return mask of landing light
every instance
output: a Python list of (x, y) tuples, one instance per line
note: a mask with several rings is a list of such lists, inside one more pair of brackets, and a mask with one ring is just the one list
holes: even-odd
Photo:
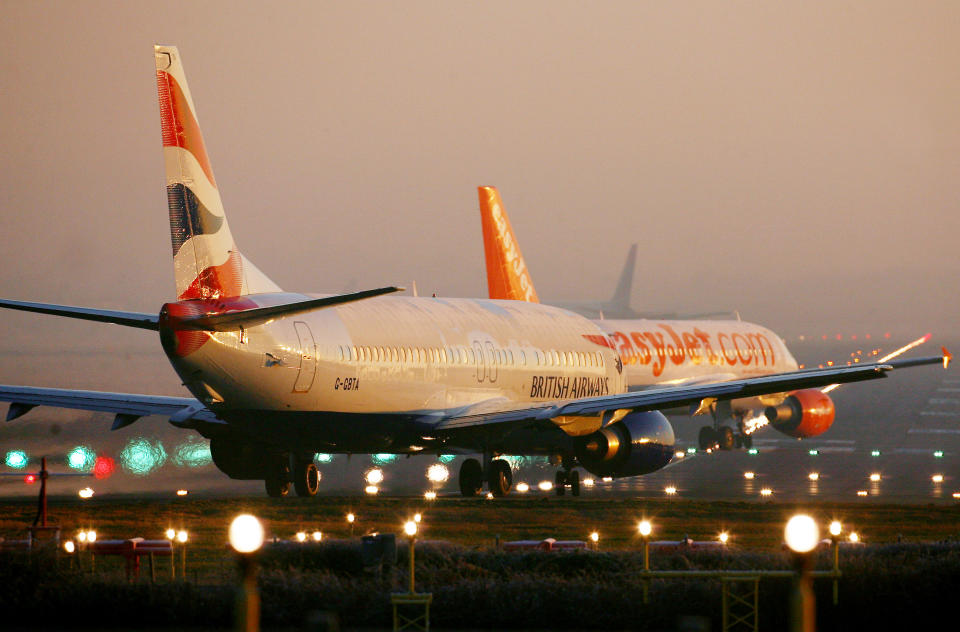
[(444, 465), (440, 463), (436, 463), (429, 466), (426, 473), (427, 478), (430, 482), (437, 483), (445, 483), (449, 478), (449, 469)]
[(375, 486), (384, 481), (384, 475), (382, 470), (378, 468), (372, 468), (365, 473), (365, 479), (368, 485)]

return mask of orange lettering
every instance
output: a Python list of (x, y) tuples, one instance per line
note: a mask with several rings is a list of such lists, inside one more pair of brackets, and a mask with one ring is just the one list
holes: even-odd
[(685, 346), (687, 355), (693, 364), (697, 365), (701, 364), (703, 358), (699, 348), (699, 342), (695, 336), (688, 332), (684, 332), (683, 335), (684, 346)]
[(681, 339), (670, 326), (663, 324), (659, 324), (658, 326), (666, 331), (670, 336), (674, 343), (674, 345), (668, 345), (667, 349), (672, 362), (677, 365), (682, 364), (685, 358), (685, 349)]
[(726, 346), (724, 345), (723, 338), (730, 338), (727, 334), (722, 333), (718, 335), (718, 341), (720, 345), (722, 355), (726, 360), (728, 364), (732, 366), (732, 365), (736, 364), (736, 355), (731, 359), (727, 352)]
[(652, 356), (650, 349), (644, 341), (642, 334), (636, 332), (632, 332), (631, 335), (632, 340), (638, 352), (637, 357), (638, 362), (645, 365), (650, 363)]
[[(662, 374), (665, 364), (666, 353), (665, 348), (663, 333), (643, 332), (644, 337), (649, 340), (656, 351), (657, 355), (657, 358), (652, 367), (653, 375), (658, 376)], [(657, 338), (659, 335), (659, 341)]]

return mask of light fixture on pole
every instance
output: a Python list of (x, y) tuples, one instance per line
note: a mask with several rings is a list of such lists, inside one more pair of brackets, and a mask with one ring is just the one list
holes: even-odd
[(819, 542), (819, 529), (813, 518), (804, 514), (797, 514), (788, 521), (785, 530), (785, 540), (793, 555), (795, 573), (791, 595), (791, 631), (796, 632), (815, 632), (815, 603), (810, 572), (812, 565), (812, 554)]
[(231, 546), (237, 553), (241, 572), (242, 584), (238, 593), (236, 618), (238, 632), (255, 632), (259, 630), (260, 608), (260, 599), (257, 583), (257, 555), (264, 541), (264, 528), (255, 516), (248, 514), (241, 514), (232, 521), (229, 530), (229, 541)]

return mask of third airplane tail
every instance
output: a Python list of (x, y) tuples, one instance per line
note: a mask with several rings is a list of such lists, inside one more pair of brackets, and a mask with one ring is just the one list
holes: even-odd
[(178, 300), (195, 299), (213, 299), (259, 293), (280, 291), (279, 287), (241, 255), (234, 242), (226, 218), (177, 48), (170, 46), (155, 46), (156, 69), (166, 176), (166, 183), (177, 296)]

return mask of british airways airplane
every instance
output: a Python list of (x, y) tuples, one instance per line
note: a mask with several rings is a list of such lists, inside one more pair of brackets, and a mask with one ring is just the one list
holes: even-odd
[(590, 320), (556, 307), (508, 300), (426, 298), (387, 296), (401, 288), (387, 287), (340, 295), (311, 296), (284, 292), (240, 252), (231, 235), (177, 48), (157, 45), (155, 53), (176, 295), (157, 315), (7, 300), (0, 301), (2, 307), (157, 331), (167, 357), (192, 397), (170, 397), (0, 385), (0, 401), (9, 401), (8, 422), (40, 405), (112, 413), (116, 430), (149, 415), (165, 415), (174, 426), (195, 430), (209, 439), (215, 465), (232, 479), (263, 480), (269, 496), (287, 495), (291, 482), (299, 496), (317, 494), (319, 475), (312, 458), (315, 453), (456, 453), (481, 456), (464, 460), (459, 473), (459, 488), (466, 497), (479, 493), (485, 484), (495, 496), (508, 494), (512, 471), (502, 454), (555, 456), (569, 481), (577, 465), (599, 476), (636, 476), (662, 468), (673, 458), (674, 430), (659, 409), (772, 394), (830, 384), (882, 378), (895, 368), (948, 362), (948, 355), (820, 370), (789, 371), (710, 384), (688, 384), (630, 393), (617, 349), (594, 342), (608, 334)]

